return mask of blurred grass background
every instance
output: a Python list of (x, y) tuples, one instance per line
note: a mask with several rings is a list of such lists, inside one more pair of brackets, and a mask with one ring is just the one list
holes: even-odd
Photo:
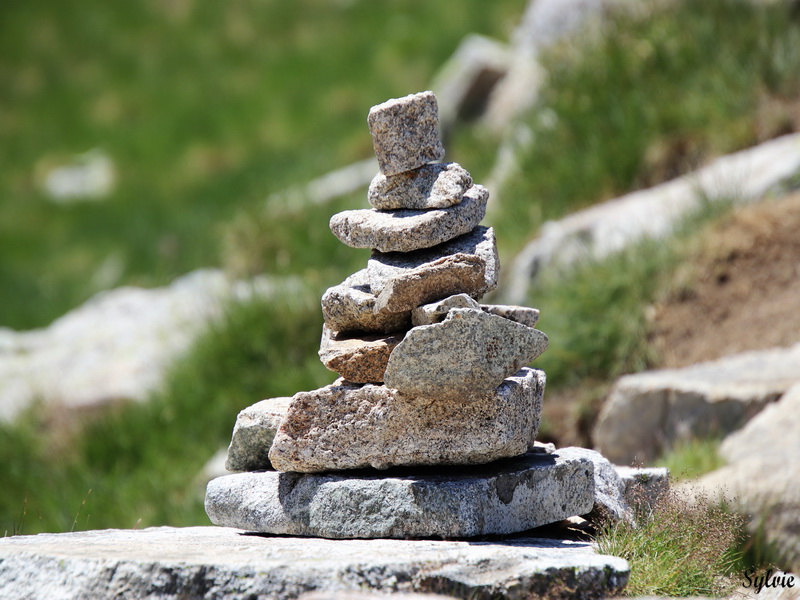
[[(330, 214), (366, 204), (364, 194), (351, 195), (319, 208), (266, 212), (267, 196), (373, 154), (365, 117), (372, 104), (429, 88), (433, 76), (468, 32), (507, 40), (525, 9), (523, 0), (440, 2), (186, 0), (109, 3), (96, 0), (5, 0), (0, 17), (0, 326), (22, 329), (44, 326), (100, 289), (126, 284), (157, 286), (198, 267), (222, 266), (242, 276), (259, 272), (302, 275), (309, 293), (283, 302), (231, 305), (226, 319), (212, 327), (174, 367), (165, 389), (146, 404), (117, 407), (70, 435), (56, 436), (35, 409), (15, 425), (0, 427), (0, 530), (28, 533), (90, 528), (206, 524), (197, 472), (215, 450), (228, 442), (236, 411), (260, 399), (317, 387), (333, 380), (316, 358), (321, 327), (318, 300), (323, 290), (364, 265), (366, 253), (342, 246), (326, 228)], [(538, 104), (518, 120), (534, 137), (492, 218), (505, 265), (546, 219), (682, 173), (711, 158), (799, 128), (800, 113), (800, 22), (786, 5), (757, 6), (744, 0), (680, 1), (644, 20), (621, 16), (613, 21), (612, 35), (554, 48), (542, 59), (549, 73)], [(650, 244), (549, 282), (532, 292), (528, 304), (542, 308), (541, 326), (554, 345), (536, 364), (548, 371), (548, 388), (604, 383), (614, 376), (650, 365), (644, 311), (681, 255), (676, 249)], [(104, 201), (54, 204), (43, 191), (43, 177), (49, 169), (93, 148), (103, 149), (115, 164), (116, 186)], [(449, 141), (447, 159), (461, 162), (480, 182), (492, 166), (499, 140), (474, 123), (460, 125)]]

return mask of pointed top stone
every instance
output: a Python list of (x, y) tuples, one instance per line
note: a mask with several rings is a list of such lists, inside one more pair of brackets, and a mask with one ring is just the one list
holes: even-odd
[(367, 119), (373, 142), (373, 146), (381, 173), (388, 176), (418, 168), (428, 163), (442, 160), (445, 153), (439, 134), (438, 113), (438, 105), (435, 95), (430, 90), (396, 99), (392, 99), (371, 108)]

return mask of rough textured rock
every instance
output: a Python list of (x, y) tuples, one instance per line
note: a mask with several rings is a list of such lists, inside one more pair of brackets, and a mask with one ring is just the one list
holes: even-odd
[(429, 209), (446, 208), (460, 203), (468, 189), (472, 186), (472, 179), (469, 173), (457, 163), (436, 163), (423, 166), (417, 169), (389, 176), (379, 173), (371, 182), (368, 192), (368, 201), (373, 208), (381, 210), (414, 209)]
[(376, 249), (382, 252), (408, 252), (437, 245), (469, 232), (477, 226), (484, 217), (489, 194), (487, 189), (479, 185), (474, 185), (464, 195), (461, 202), (447, 208), (423, 210), (402, 209), (390, 211), (380, 211), (373, 209), (348, 210), (335, 214), (330, 220), (330, 229), (340, 241), (351, 247)]
[(394, 313), (413, 310), (424, 303), (448, 296), (459, 290), (477, 294), (486, 287), (486, 262), (476, 254), (459, 254), (444, 257), (397, 274), (386, 281), (376, 299), (375, 310)]
[(463, 293), (453, 295), (434, 303), (422, 305), (412, 310), (412, 323), (414, 327), (442, 322), (451, 308), (468, 308), (479, 309), (480, 305), (468, 295)]
[(271, 468), (268, 457), (268, 453), (278, 428), (284, 419), (291, 401), (292, 397), (279, 397), (261, 401), (239, 412), (234, 427), (231, 442), (229, 446), (225, 463), (225, 468), (230, 472), (246, 471)]
[(547, 223), (542, 227), (540, 236), (521, 251), (512, 265), (508, 288), (504, 292), (504, 298), (513, 303), (525, 303), (531, 283), (547, 265), (566, 266), (588, 257), (599, 259), (647, 237), (658, 238), (669, 234), (693, 212), (701, 208), (705, 202), (727, 202), (732, 199), (741, 204), (758, 201), (770, 190), (800, 171), (800, 132), (767, 142), (756, 147), (717, 159), (702, 169), (645, 190), (640, 190), (572, 214), (561, 220)]
[(206, 511), (214, 524), (270, 533), (338, 538), (409, 537), (454, 538), (518, 532), (590, 511), (594, 502), (593, 462), (586, 457), (575, 455), (570, 448), (547, 455), (534, 453), (481, 466), (399, 470), (377, 475), (372, 472), (353, 473), (309, 474), (272, 472), (244, 473), (222, 477), (209, 483), (206, 496)]
[(627, 582), (628, 564), (622, 559), (596, 554), (590, 543), (519, 537), (494, 542), (411, 540), (333, 540), (242, 535), (241, 531), (221, 527), (161, 528), (138, 530), (112, 530), (0, 538), (0, 597), (4, 600), (47, 598), (54, 600), (95, 600), (99, 598), (134, 598), (199, 600), (203, 598), (290, 600), (310, 591), (436, 592), (450, 597), (482, 599), (517, 596), (558, 596), (571, 589), (585, 598), (602, 598), (620, 591)]
[(499, 274), (499, 263), (494, 229), (480, 226), (470, 232), (451, 241), (431, 248), (408, 253), (389, 253), (373, 252), (367, 267), (371, 290), (375, 295), (380, 294), (389, 282), (402, 278), (414, 279), (420, 277), (419, 273), (424, 273), (427, 267), (447, 257), (458, 255), (469, 255), (479, 257), (485, 264), (484, 283), (478, 287), (469, 287), (467, 281), (463, 282), (461, 287), (449, 293), (440, 290), (444, 295), (439, 298), (430, 298), (430, 294), (421, 294), (419, 305), (443, 298), (454, 293), (466, 293), (474, 298), (479, 298), (496, 287)]
[(99, 293), (84, 304), (62, 316), (45, 329), (17, 332), (0, 327), (0, 421), (11, 421), (35, 402), (41, 402), (42, 408), (90, 408), (121, 400), (143, 401), (159, 387), (173, 360), (187, 349), (208, 324), (221, 317), (227, 302), (243, 299), (302, 293), (300, 280), (260, 277), (247, 281), (231, 281), (219, 270), (199, 270), (181, 277), (165, 287), (150, 289), (124, 287)]
[(542, 332), (479, 310), (467, 308), (450, 310), (444, 322), (413, 328), (391, 354), (384, 376), (386, 386), (397, 390), (402, 396), (427, 398), (436, 403), (463, 402), (478, 398), (486, 392), (497, 387), (503, 379), (531, 362), (547, 348), (547, 336)]
[(723, 435), (739, 428), (768, 404), (781, 396), (789, 387), (800, 382), (800, 343), (792, 347), (744, 353), (684, 368), (645, 372), (623, 377), (617, 382), (601, 412), (594, 433), (595, 447), (611, 461), (620, 464), (652, 460), (675, 440), (696, 436)]
[(365, 268), (352, 275), (339, 285), (329, 288), (322, 297), (321, 303), (324, 322), (330, 329), (341, 333), (364, 332), (389, 333), (406, 330), (411, 326), (410, 311), (399, 313), (375, 312), (376, 296), (371, 290), (369, 271)]
[[(411, 309), (391, 313), (385, 306), (397, 307), (399, 303), (388, 291), (383, 296), (384, 309), (377, 310), (377, 298), (387, 286), (401, 291), (404, 305), (414, 307), (462, 291), (478, 298), (496, 286), (499, 272), (499, 264), (495, 237), (493, 229), (480, 226), (469, 233), (439, 246), (410, 253), (387, 253), (373, 252), (367, 267), (347, 278), (343, 283), (328, 289), (322, 298), (322, 308), (324, 320), (331, 330), (343, 333), (363, 332), (388, 333), (408, 330), (411, 326)], [(467, 286), (471, 280), (454, 280), (442, 265), (434, 263), (455, 255), (475, 256), (485, 264), (483, 281), (472, 281), (472, 287)], [(457, 283), (456, 289), (451, 289), (443, 284), (448, 281)], [(448, 266), (463, 267), (463, 263), (450, 261)], [(429, 276), (437, 276), (438, 282), (428, 281)]]
[(403, 332), (394, 335), (350, 337), (332, 331), (324, 325), (319, 356), (326, 368), (337, 373), (345, 379), (354, 383), (381, 383), (390, 354), (403, 337)]
[(777, 566), (800, 573), (800, 474), (797, 467), (800, 463), (800, 384), (791, 387), (777, 402), (768, 406), (741, 429), (727, 436), (720, 445), (720, 455), (730, 464), (700, 478), (699, 482), (691, 484), (695, 491), (701, 491), (712, 498), (723, 497), (741, 512), (751, 516), (750, 528), (754, 531), (761, 530), (769, 542), (775, 545), (784, 560)]
[(510, 320), (532, 328), (535, 327), (538, 321), (540, 312), (538, 309), (523, 306), (509, 305), (481, 305), (480, 308), (490, 314), (496, 315)]
[(524, 453), (532, 447), (539, 427), (545, 377), (542, 371), (525, 368), (506, 380), (496, 389), (467, 404), (436, 402), (399, 398), (396, 392), (384, 386), (367, 385), (359, 386), (340, 381), (315, 391), (296, 393), (268, 455), (274, 467), (282, 471), (313, 472), (371, 467), (382, 469), (398, 465), (479, 464)]
[(583, 448), (570, 448), (576, 456), (582, 456), (592, 461), (594, 466), (594, 503), (591, 511), (583, 516), (593, 524), (599, 525), (632, 519), (632, 514), (625, 496), (625, 485), (614, 466), (598, 452)]
[(418, 168), (428, 163), (440, 161), (444, 157), (445, 151), (441, 143), (438, 124), (438, 105), (435, 95), (430, 90), (396, 99), (392, 99), (371, 108), (367, 120), (380, 170), (385, 175), (392, 175)]

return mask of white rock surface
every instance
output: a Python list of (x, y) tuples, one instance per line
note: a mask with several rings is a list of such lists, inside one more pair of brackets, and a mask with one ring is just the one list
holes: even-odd
[(213, 320), (222, 316), (226, 301), (301, 292), (300, 281), (260, 277), (251, 281), (230, 281), (220, 271), (202, 270), (185, 275), (166, 287), (150, 289), (125, 287), (99, 293), (83, 305), (62, 316), (45, 329), (21, 332), (0, 328), (0, 421), (11, 421), (35, 401), (41, 401), (44, 406), (86, 407), (95, 406), (122, 399), (142, 401), (158, 388), (172, 361), (189, 347), (199, 333)]
[(589, 543), (520, 537), (493, 542), (412, 540), (334, 540), (243, 535), (239, 530), (218, 527), (162, 528), (139, 530), (109, 530), (3, 538), (0, 543), (0, 599), (96, 600), (100, 598), (197, 599), (203, 598), (291, 600), (309, 591), (348, 592), (434, 592), (457, 598), (535, 597), (566, 589), (576, 590), (584, 598), (602, 598), (619, 592), (627, 582), (629, 568), (626, 560), (597, 554)]
[(676, 225), (707, 201), (711, 202), (732, 200), (738, 203), (750, 203), (759, 200), (770, 190), (800, 170), (800, 133), (785, 136), (718, 159), (702, 169), (648, 189), (637, 191), (574, 213), (560, 220), (546, 223), (542, 228), (539, 236), (522, 250), (513, 263), (508, 286), (502, 296), (511, 303), (525, 303), (531, 283), (543, 269), (551, 265), (563, 267), (585, 258), (602, 258), (646, 237), (658, 238), (670, 234)]
[(800, 343), (792, 347), (743, 353), (683, 368), (652, 371), (622, 377), (613, 388), (600, 414), (594, 432), (595, 447), (605, 456), (617, 464), (630, 464), (635, 461), (645, 462), (655, 458), (674, 441), (691, 437), (727, 434), (741, 427), (769, 403), (775, 401), (792, 386), (800, 382)]
[(588, 513), (594, 505), (593, 462), (568, 448), (549, 454), (532, 453), (482, 466), (417, 468), (378, 474), (373, 471), (308, 474), (268, 471), (230, 475), (210, 481), (206, 495), (206, 511), (214, 524), (270, 533), (337, 538), (398, 538), (421, 537), (457, 538), (491, 534), (508, 534), (559, 521), (570, 516)]
[[(495, 389), (469, 403), (459, 402), (444, 403), (436, 400), (400, 398), (395, 391), (384, 386), (350, 384), (341, 380), (318, 390), (296, 393), (269, 451), (270, 463), (281, 471), (314, 472), (371, 467), (381, 469), (399, 465), (478, 464), (522, 454), (532, 447), (538, 431), (545, 384), (544, 371), (522, 369)], [(256, 446), (249, 454), (259, 456), (262, 448)]]

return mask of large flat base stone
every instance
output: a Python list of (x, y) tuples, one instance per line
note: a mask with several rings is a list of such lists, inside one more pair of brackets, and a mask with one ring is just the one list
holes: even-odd
[(214, 524), (267, 533), (338, 538), (404, 538), (421, 537), (456, 538), (493, 534), (509, 534), (591, 512), (594, 502), (594, 467), (592, 461), (575, 449), (566, 448), (552, 454), (532, 453), (479, 466), (398, 468), (377, 473), (373, 470), (314, 474), (283, 472), (242, 473), (217, 478), (208, 484), (205, 505), (208, 514)]
[(334, 540), (248, 535), (233, 529), (215, 527), (161, 528), (138, 530), (108, 530), (0, 538), (0, 599), (12, 599), (180, 598), (186, 600), (208, 598), (232, 600), (257, 599), (293, 599), (312, 590), (332, 591), (435, 592), (449, 597), (478, 599), (522, 597), (604, 598), (622, 590), (628, 579), (628, 564), (623, 559), (596, 554), (589, 543), (521, 537), (499, 541), (468, 542), (385, 540)]

